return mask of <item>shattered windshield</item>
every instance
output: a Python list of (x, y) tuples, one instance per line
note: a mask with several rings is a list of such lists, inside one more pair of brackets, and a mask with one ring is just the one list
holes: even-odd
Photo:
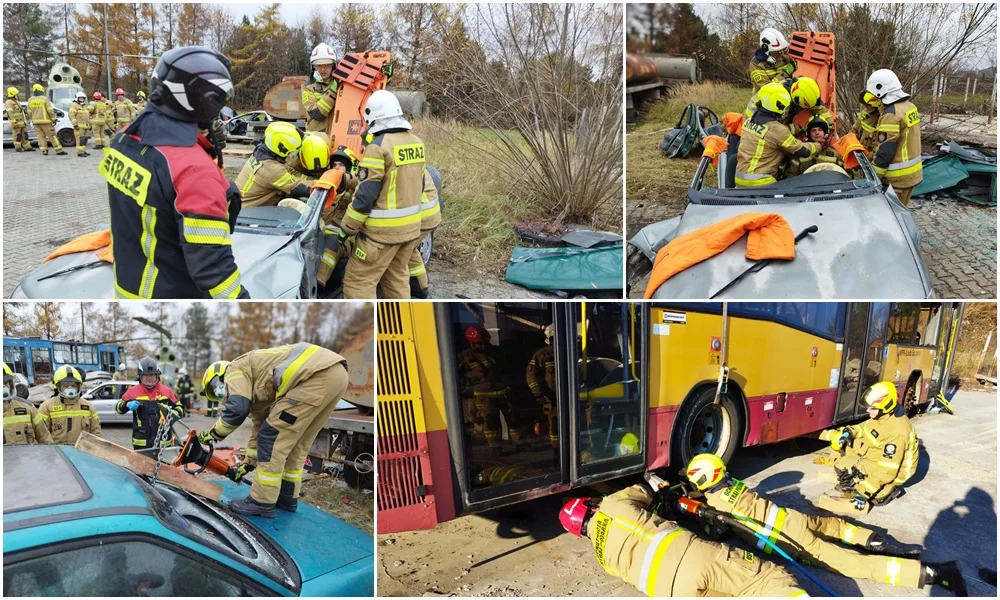
[(290, 589), (297, 589), (299, 582), (298, 574), (290, 560), (281, 550), (249, 524), (220, 510), (218, 506), (163, 483), (158, 483), (154, 489), (144, 478), (134, 476), (150, 501), (157, 516), (164, 525), (178, 533), (234, 558)]

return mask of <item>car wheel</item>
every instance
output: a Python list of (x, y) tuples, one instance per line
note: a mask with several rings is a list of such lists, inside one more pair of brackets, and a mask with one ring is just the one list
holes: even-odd
[(674, 433), (673, 454), (678, 460), (677, 464), (683, 467), (697, 454), (706, 453), (718, 454), (726, 463), (730, 460), (740, 443), (740, 437), (742, 430), (742, 413), (736, 401), (729, 393), (723, 394), (718, 405), (714, 404), (715, 389), (713, 385), (704, 389), (684, 406)]
[(418, 248), (425, 267), (429, 264), (432, 254), (434, 233), (432, 230), (421, 242)]
[(75, 147), (76, 143), (75, 135), (73, 130), (68, 128), (60, 130), (57, 134), (57, 137), (61, 145), (65, 147)]

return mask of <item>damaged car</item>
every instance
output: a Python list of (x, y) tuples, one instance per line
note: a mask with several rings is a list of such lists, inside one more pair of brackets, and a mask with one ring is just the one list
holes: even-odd
[[(319, 298), (321, 291), (316, 275), (324, 249), (323, 225), (321, 217), (327, 197), (326, 190), (315, 190), (309, 197), (302, 212), (286, 206), (263, 206), (242, 208), (232, 235), (233, 254), (241, 273), (241, 282), (253, 299), (272, 299)], [(45, 262), (23, 278), (10, 297), (17, 299), (112, 299), (114, 295), (114, 266), (100, 258), (107, 251), (103, 248), (58, 256)], [(335, 298), (342, 295), (341, 283), (347, 260), (340, 260), (328, 285), (322, 288), (322, 297)], [(433, 233), (423, 240), (419, 248), (425, 264), (430, 262), (433, 245)], [(428, 171), (441, 195), (441, 175), (435, 167), (427, 166)]]
[[(281, 511), (272, 519), (240, 516), (219, 505), (161, 481), (152, 486), (147, 478), (69, 446), (21, 445), (4, 447), (3, 541), (4, 561), (4, 597), (41, 596), (84, 597), (186, 596), (191, 597), (251, 596), (373, 596), (374, 558), (372, 536), (314, 507), (301, 502), (296, 513)], [(213, 481), (223, 488), (222, 504), (246, 494), (246, 488), (228, 480)], [(39, 476), (39, 465), (45, 465), (45, 475)]]
[(796, 236), (794, 260), (754, 261), (746, 258), (748, 235), (718, 253), (671, 276), (646, 291), (646, 298), (667, 299), (753, 298), (784, 299), (818, 298), (919, 299), (932, 297), (932, 283), (921, 249), (921, 235), (912, 214), (901, 204), (891, 186), (883, 185), (866, 155), (858, 149), (850, 152), (853, 177), (842, 168), (816, 169), (762, 187), (738, 188), (735, 184), (737, 138), (731, 135), (727, 149), (719, 155), (714, 186), (710, 174), (711, 157), (703, 156), (687, 190), (687, 206), (680, 216), (646, 226), (630, 240), (627, 265), (630, 286), (636, 285), (651, 273), (658, 253), (673, 240), (747, 213), (776, 213), (785, 219)]

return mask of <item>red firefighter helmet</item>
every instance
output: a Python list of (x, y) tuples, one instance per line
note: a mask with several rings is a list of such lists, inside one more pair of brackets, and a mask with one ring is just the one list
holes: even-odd
[(94, 91), (93, 98), (95, 100), (101, 100), (102, 98), (102, 94), (99, 92)]
[(591, 498), (576, 498), (566, 502), (559, 514), (559, 519), (561, 524), (567, 532), (577, 537), (582, 537), (584, 524), (587, 516), (592, 509), (589, 505)]
[(122, 88), (118, 88), (117, 90), (116, 88), (115, 95), (118, 96), (124, 96), (125, 94), (124, 90)]
[(474, 326), (469, 326), (465, 332), (465, 336), (466, 340), (470, 343), (481, 343), (485, 342), (485, 332), (481, 329)]

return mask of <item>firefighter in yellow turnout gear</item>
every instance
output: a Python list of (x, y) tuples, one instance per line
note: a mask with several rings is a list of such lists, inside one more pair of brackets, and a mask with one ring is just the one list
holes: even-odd
[(15, 394), (15, 384), (13, 372), (5, 362), (3, 368), (3, 444), (21, 445), (28, 444), (52, 444), (52, 439), (47, 429), (37, 417), (37, 411), (30, 403), (18, 399)]
[(74, 132), (76, 139), (76, 149), (79, 157), (85, 157), (90, 155), (86, 151), (86, 145), (90, 129), (90, 115), (87, 105), (86, 95), (82, 92), (76, 94), (76, 102), (70, 107), (69, 116), (74, 128)]
[(553, 449), (558, 449), (559, 443), (556, 398), (555, 357), (552, 345), (554, 334), (554, 326), (550, 324), (544, 328), (545, 345), (534, 353), (527, 366), (525, 375), (529, 387), (542, 409), (548, 424), (548, 435), (550, 443)]
[(592, 543), (598, 563), (610, 575), (620, 577), (650, 597), (673, 596), (738, 596), (791, 597), (808, 595), (784, 568), (762, 560), (750, 552), (702, 539), (672, 521), (659, 517), (650, 510), (654, 499), (645, 484), (638, 484), (604, 498), (598, 506), (593, 498), (578, 498), (567, 502), (560, 513), (560, 522), (567, 531), (578, 537), (585, 535)]
[(908, 205), (913, 190), (922, 180), (920, 117), (917, 107), (909, 101), (910, 95), (904, 92), (898, 78), (890, 69), (879, 69), (868, 78), (866, 92), (880, 103), (880, 114), (876, 128), (876, 148), (874, 153), (873, 166), (885, 185), (891, 185), (903, 206)]
[(781, 83), (770, 83), (762, 88), (759, 93), (758, 108), (752, 118), (744, 121), (738, 150), (735, 182), (738, 187), (758, 187), (775, 183), (779, 167), (786, 156), (801, 159), (810, 159), (822, 150), (821, 144), (799, 141), (782, 121), (791, 104), (791, 96)]
[(54, 443), (74, 445), (82, 432), (86, 432), (99, 437), (102, 435), (100, 420), (95, 407), (89, 401), (82, 398), (83, 375), (79, 370), (71, 366), (65, 365), (56, 370), (52, 380), (55, 387), (56, 395), (42, 403), (38, 411), (38, 419), (49, 431)]
[(891, 382), (884, 381), (875, 384), (865, 391), (862, 400), (868, 407), (869, 419), (857, 425), (822, 432), (819, 438), (830, 441), (835, 450), (844, 452), (834, 461), (834, 468), (840, 483), (837, 487), (838, 496), (824, 496), (830, 510), (838, 512), (850, 510), (852, 505), (859, 510), (872, 506), (885, 505), (898, 495), (900, 486), (912, 477), (916, 470), (919, 456), (919, 444), (915, 431), (906, 415), (898, 412), (898, 391)]
[(87, 107), (91, 115), (90, 119), (92, 126), (94, 138), (94, 149), (103, 149), (106, 136), (109, 145), (111, 141), (111, 136), (107, 134), (107, 130), (114, 127), (113, 119), (109, 127), (108, 120), (108, 116), (111, 111), (111, 104), (104, 100), (100, 92), (93, 93), (93, 100)]
[(235, 184), (242, 196), (242, 207), (276, 206), (282, 198), (290, 197), (299, 198), (308, 198), (311, 186), (316, 182), (288, 168), (288, 157), (302, 145), (302, 138), (295, 126), (286, 122), (274, 122), (266, 128), (263, 143), (257, 146), (237, 177)]
[(353, 253), (348, 262), (344, 279), (344, 297), (348, 299), (374, 299), (379, 285), (384, 299), (409, 299), (408, 267), (414, 249), (421, 242), (422, 200), (425, 184), (425, 147), (422, 141), (410, 131), (412, 127), (406, 120), (396, 97), (388, 91), (378, 90), (369, 97), (364, 112), (368, 129), (366, 137), (370, 137), (359, 165), (359, 184), (341, 225), (343, 237), (356, 236)]
[(11, 129), (12, 141), (16, 152), (31, 151), (35, 151), (30, 143), (27, 132), (27, 115), (19, 100), (19, 89), (10, 86), (7, 90), (7, 98), (4, 106)]
[(36, 135), (39, 147), (43, 155), (48, 155), (47, 141), (56, 149), (56, 155), (67, 155), (59, 141), (54, 130), (53, 124), (56, 119), (55, 111), (51, 102), (45, 95), (45, 88), (39, 84), (35, 84), (32, 89), (33, 95), (28, 101), (28, 110)]
[(496, 385), (497, 368), (496, 361), (488, 352), (487, 333), (479, 327), (469, 326), (464, 335), (469, 347), (458, 354), (457, 361), (461, 395), (463, 399), (464, 410), (473, 424), (473, 431), (484, 436), (490, 449), (499, 453), (501, 442), (500, 404), (505, 398), (505, 392)]
[(116, 99), (112, 106), (117, 130), (124, 130), (135, 118), (138, 112), (132, 102), (128, 100), (123, 89), (119, 88), (115, 91)]
[(336, 100), (338, 85), (337, 79), (332, 78), (332, 73), (336, 60), (332, 48), (324, 43), (320, 43), (312, 50), (310, 61), (314, 70), (313, 81), (302, 87), (301, 99), (303, 107), (307, 115), (306, 132), (328, 132), (330, 116), (333, 112)]
[(425, 167), (423, 177), (423, 193), (421, 197), (421, 222), (419, 243), (413, 248), (408, 264), (410, 280), (411, 298), (429, 299), (429, 279), (427, 273), (426, 266), (420, 253), (420, 244), (441, 224), (441, 216), (438, 193), (432, 177)]
[(855, 134), (860, 142), (868, 152), (870, 156), (874, 156), (877, 145), (877, 141), (876, 128), (880, 117), (880, 113), (877, 100), (872, 98), (874, 105), (866, 102), (866, 98), (871, 97), (863, 91), (860, 97), (861, 107), (857, 116), (857, 120), (852, 128), (851, 132)]
[(797, 66), (796, 61), (788, 56), (788, 42), (782, 33), (773, 28), (767, 28), (760, 32), (760, 45), (756, 50), (749, 66), (749, 77), (756, 93), (764, 86), (773, 82), (780, 82), (792, 76)]
[[(905, 548), (887, 542), (872, 530), (852, 524), (840, 518), (809, 515), (781, 507), (764, 496), (759, 495), (743, 482), (730, 476), (723, 461), (715, 454), (701, 454), (694, 457), (687, 466), (686, 476), (704, 495), (704, 502), (717, 511), (731, 515), (757, 533), (765, 537), (798, 561), (819, 566), (836, 573), (853, 578), (864, 578), (893, 585), (917, 588), (938, 584), (952, 591), (960, 592), (965, 589), (957, 562), (923, 564), (917, 559), (904, 557), (919, 554), (919, 550)], [(736, 532), (748, 543), (755, 544), (757, 549), (770, 554), (772, 549), (750, 533), (740, 529)], [(840, 543), (865, 549), (879, 554), (865, 554)]]
[(230, 508), (241, 514), (274, 517), (276, 507), (295, 512), (305, 462), (309, 448), (348, 387), (347, 359), (332, 351), (306, 342), (273, 348), (252, 351), (229, 362), (220, 361), (209, 366), (203, 378), (206, 395), (221, 402), (221, 415), (212, 428), (198, 434), (199, 442), (220, 441), (234, 431), (249, 417), (253, 427), (247, 450), (247, 462), (237, 470), (245, 473), (255, 469), (255, 477), (249, 497), (230, 502)]

